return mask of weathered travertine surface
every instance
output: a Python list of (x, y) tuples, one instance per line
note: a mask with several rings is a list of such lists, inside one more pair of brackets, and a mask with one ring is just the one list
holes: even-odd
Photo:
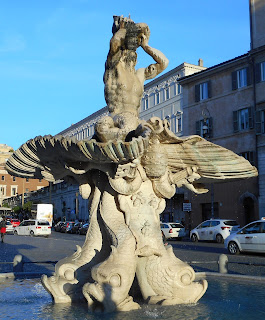
[[(192, 268), (174, 256), (171, 246), (164, 246), (162, 241), (159, 216), (165, 207), (165, 198), (170, 199), (175, 193), (176, 188), (185, 187), (197, 193), (208, 192), (203, 184), (224, 180), (253, 177), (257, 175), (257, 171), (248, 161), (228, 150), (209, 142), (198, 136), (193, 136), (182, 139), (177, 137), (171, 132), (167, 121), (155, 117), (146, 122), (138, 118), (144, 81), (154, 77), (166, 68), (168, 61), (161, 52), (149, 46), (148, 42), (150, 33), (148, 26), (142, 23), (137, 24), (128, 18), (114, 17), (113, 33), (104, 76), (105, 96), (110, 115), (99, 120), (96, 126), (96, 135), (90, 140), (77, 141), (74, 139), (57, 136), (36, 137), (22, 145), (7, 162), (7, 170), (13, 175), (35, 178), (44, 178), (50, 181), (59, 179), (74, 180), (79, 183), (81, 196), (90, 200), (90, 225), (83, 248), (78, 246), (74, 254), (58, 262), (55, 267), (55, 275), (51, 277), (43, 276), (42, 281), (44, 286), (57, 303), (69, 303), (86, 298), (89, 308), (107, 311), (120, 310), (126, 311), (139, 308), (139, 304), (135, 302), (129, 292), (132, 286), (140, 289), (143, 298), (146, 303), (167, 305), (193, 303), (199, 300), (207, 289), (207, 281), (194, 282), (195, 274)], [(143, 69), (135, 70), (136, 60), (136, 50), (139, 46), (154, 59), (155, 63)]]

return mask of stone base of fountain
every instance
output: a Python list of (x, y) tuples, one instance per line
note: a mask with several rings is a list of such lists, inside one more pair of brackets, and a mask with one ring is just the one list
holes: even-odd
[(142, 305), (142, 309), (133, 311), (126, 313), (122, 312), (107, 314), (92, 313), (85, 302), (72, 305), (68, 304), (54, 304), (50, 296), (43, 287), (39, 279), (20, 279), (14, 280), (8, 279), (0, 283), (0, 293), (1, 319), (25, 319), (25, 314), (28, 319), (58, 319), (56, 320), (65, 319), (87, 319), (91, 320), (102, 319), (128, 320), (135, 319), (165, 319), (169, 320), (205, 319), (216, 319), (218, 314), (218, 320), (236, 319), (247, 320), (255, 318), (255, 320), (264, 319), (265, 315), (265, 308), (262, 302), (265, 298), (265, 284), (255, 284), (249, 281), (233, 281), (225, 279), (220, 275), (220, 279), (213, 280), (209, 279), (209, 288), (205, 294), (198, 303), (189, 305), (163, 306), (158, 306)]

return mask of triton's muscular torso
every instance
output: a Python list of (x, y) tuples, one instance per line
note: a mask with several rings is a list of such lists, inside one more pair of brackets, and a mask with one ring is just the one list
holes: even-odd
[(141, 80), (139, 76), (135, 70), (133, 65), (128, 66), (122, 58), (117, 63), (117, 64), (106, 70), (104, 75), (105, 91), (105, 97), (109, 110), (113, 114), (118, 114), (122, 112), (127, 111), (132, 113), (137, 116), (139, 112), (140, 104), (144, 88), (144, 79)]

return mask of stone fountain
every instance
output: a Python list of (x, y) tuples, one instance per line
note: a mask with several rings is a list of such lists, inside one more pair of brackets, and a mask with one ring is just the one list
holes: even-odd
[[(192, 136), (185, 138), (176, 137), (170, 129), (167, 121), (154, 117), (147, 121), (139, 120), (140, 103), (144, 89), (144, 80), (153, 78), (164, 70), (168, 64), (168, 60), (160, 51), (149, 46), (148, 42), (150, 34), (149, 27), (143, 23), (135, 23), (129, 18), (115, 16), (112, 30), (113, 34), (104, 72), (105, 97), (110, 115), (103, 117), (95, 124), (95, 134), (93, 138), (78, 141), (74, 138), (58, 136), (37, 137), (25, 143), (9, 158), (6, 167), (11, 175), (33, 178), (44, 178), (49, 181), (61, 180), (78, 182), (80, 193), (84, 199), (90, 199), (90, 225), (83, 247), (77, 246), (77, 250), (72, 256), (64, 258), (56, 264), (54, 276), (48, 277), (44, 275), (42, 279), (43, 286), (52, 296), (55, 303), (73, 303), (86, 299), (90, 310), (116, 311), (127, 311), (141, 308), (135, 297), (135, 292), (140, 291), (143, 303), (165, 305), (188, 304), (197, 302), (204, 294), (207, 288), (207, 281), (195, 282), (195, 271), (175, 256), (171, 247), (163, 244), (160, 227), (160, 215), (165, 208), (165, 199), (170, 199), (175, 193), (177, 188), (184, 187), (196, 193), (204, 193), (208, 191), (203, 184), (252, 177), (257, 175), (257, 170), (245, 159), (224, 148), (209, 142), (199, 136)], [(135, 69), (137, 58), (136, 50), (139, 46), (156, 61), (146, 68)]]

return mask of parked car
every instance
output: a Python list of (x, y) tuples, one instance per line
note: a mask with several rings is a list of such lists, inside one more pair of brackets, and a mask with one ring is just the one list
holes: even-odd
[(17, 235), (24, 235), (39, 236), (43, 236), (48, 237), (51, 233), (51, 226), (50, 226), (48, 221), (46, 220), (36, 220), (30, 219), (32, 220), (25, 220), (20, 223), (20, 225), (15, 227), (14, 230), (14, 234)]
[(72, 233), (78, 233), (80, 228), (82, 227), (83, 223), (81, 222), (76, 222), (72, 228)]
[(75, 223), (75, 222), (70, 221), (66, 221), (62, 226), (60, 232), (68, 233), (72, 233), (72, 229)]
[(20, 223), (21, 222), (17, 219), (13, 219), (13, 217), (10, 221), (13, 226), (14, 227), (18, 226)]
[(239, 230), (240, 226), (235, 220), (225, 219), (211, 219), (203, 222), (195, 228), (190, 232), (190, 237), (193, 242), (197, 242), (199, 240), (206, 240), (217, 241), (217, 243), (223, 243), (224, 239), (225, 239), (229, 236), (231, 232), (235, 232)]
[(61, 221), (57, 222), (58, 223), (54, 226), (54, 230), (57, 232), (60, 232), (62, 225), (63, 227), (64, 222), (62, 221)]
[(8, 221), (10, 220), (6, 221), (6, 233), (10, 233), (13, 234), (14, 232), (14, 227), (10, 221)]
[(256, 252), (265, 253), (265, 217), (263, 219), (249, 223), (237, 232), (232, 234), (225, 239), (225, 248), (227, 248), (230, 254), (238, 254), (243, 251), (250, 252)]
[(89, 225), (89, 223), (85, 223), (79, 230), (78, 233), (81, 235), (83, 235), (87, 233)]
[(179, 223), (175, 223), (172, 222), (168, 223), (160, 223), (161, 230), (162, 232), (162, 236), (164, 240), (175, 238), (180, 239), (181, 241), (182, 237), (184, 237), (186, 233), (185, 229), (183, 225)]

